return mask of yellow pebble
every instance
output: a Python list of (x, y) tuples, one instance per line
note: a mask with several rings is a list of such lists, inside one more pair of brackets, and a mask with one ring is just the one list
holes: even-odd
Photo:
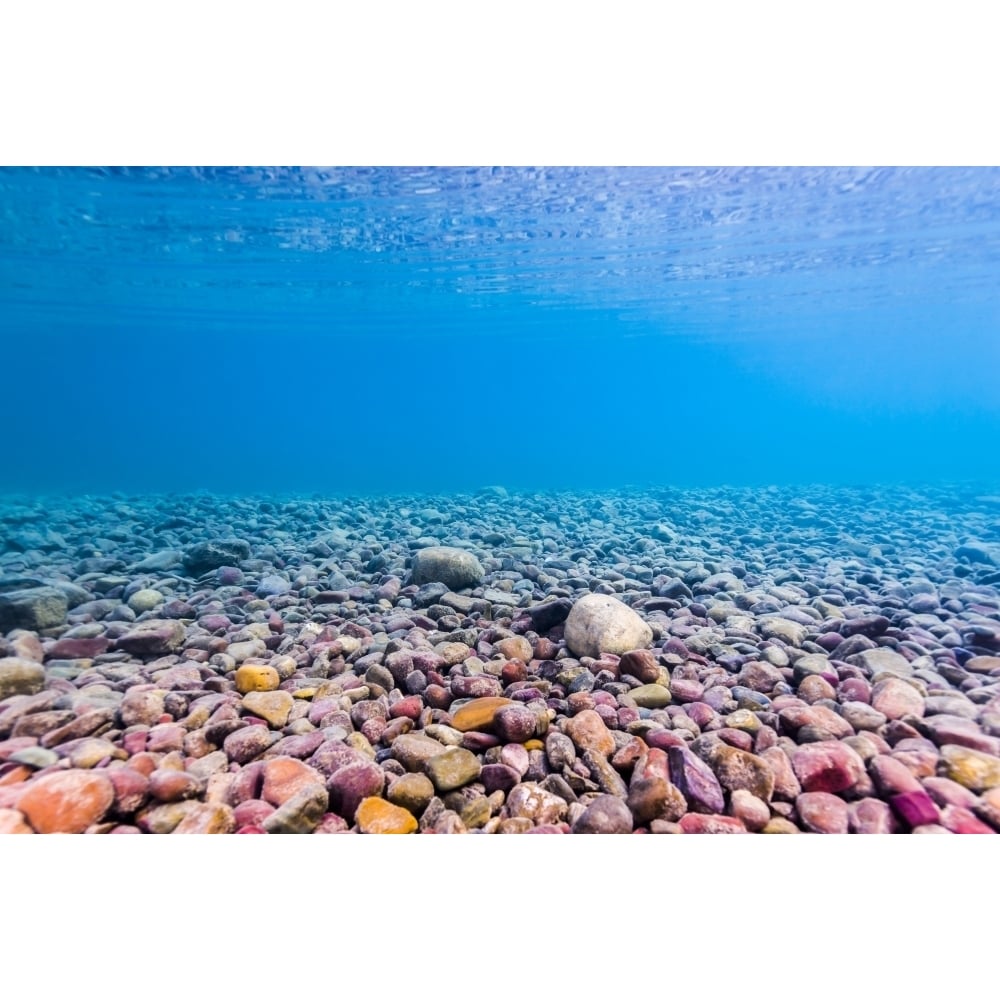
[(530, 739), (525, 741), (523, 745), (525, 749), (529, 751), (536, 750), (544, 750), (545, 746), (544, 742), (538, 739)]
[(253, 664), (243, 664), (237, 670), (235, 676), (236, 689), (242, 694), (253, 692), (268, 692), (276, 690), (281, 682), (278, 672), (273, 668), (267, 665)]
[(359, 805), (356, 814), (356, 821), (361, 832), (367, 834), (411, 834), (419, 827), (416, 818), (404, 808), (394, 805), (378, 797), (366, 797)]

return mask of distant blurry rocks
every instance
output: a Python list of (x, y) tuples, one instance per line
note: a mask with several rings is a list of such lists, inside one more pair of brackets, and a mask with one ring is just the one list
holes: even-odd
[(571, 651), (578, 656), (600, 657), (601, 652), (620, 654), (650, 645), (653, 638), (652, 629), (629, 607), (610, 595), (598, 594), (588, 594), (577, 600), (570, 611), (565, 623), (565, 639)]
[(997, 562), (991, 547), (975, 541), (970, 541), (955, 548), (954, 555), (956, 559), (972, 563), (980, 563), (991, 565)]
[(484, 568), (472, 554), (462, 549), (444, 546), (431, 546), (420, 550), (414, 555), (409, 583), (419, 585), (434, 582), (442, 583), (452, 590), (458, 590), (477, 587), (482, 584), (485, 578)]
[(45, 679), (44, 669), (40, 663), (19, 657), (0, 658), (0, 701), (13, 695), (28, 695), (35, 694), (42, 690)]
[(20, 628), (38, 631), (61, 625), (66, 619), (68, 604), (66, 595), (59, 589), (49, 586), (35, 586), (22, 589), (9, 589), (0, 593), (0, 633)]
[(250, 546), (245, 540), (231, 538), (229, 539), (215, 539), (195, 544), (184, 550), (183, 563), (186, 570), (191, 574), (196, 576), (224, 566), (233, 565), (250, 558)]

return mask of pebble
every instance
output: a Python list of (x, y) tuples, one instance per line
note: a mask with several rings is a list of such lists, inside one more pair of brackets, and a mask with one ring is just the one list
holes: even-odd
[(36, 833), (82, 833), (90, 826), (101, 821), (110, 809), (115, 799), (114, 785), (108, 775), (100, 772), (74, 769), (40, 776), (30, 783), (18, 800), (18, 808)]
[(418, 820), (406, 809), (378, 797), (368, 797), (363, 800), (357, 808), (356, 819), (359, 831), (364, 834), (407, 834), (415, 832), (418, 828)]

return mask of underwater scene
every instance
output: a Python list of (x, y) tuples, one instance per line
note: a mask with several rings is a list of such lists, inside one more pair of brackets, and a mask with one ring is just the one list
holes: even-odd
[(1000, 817), (1000, 168), (868, 167), (86, 167), (0, 169), (0, 441), (0, 833), (304, 834), (997, 834)]

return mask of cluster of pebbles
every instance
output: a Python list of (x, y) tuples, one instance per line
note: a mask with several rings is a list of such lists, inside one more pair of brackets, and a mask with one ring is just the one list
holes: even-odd
[(495, 486), (473, 496), (261, 499), (210, 496), (10, 497), (0, 501), (0, 831), (10, 833), (996, 833), (1000, 825), (1000, 498), (970, 489), (670, 489), (512, 496)]

